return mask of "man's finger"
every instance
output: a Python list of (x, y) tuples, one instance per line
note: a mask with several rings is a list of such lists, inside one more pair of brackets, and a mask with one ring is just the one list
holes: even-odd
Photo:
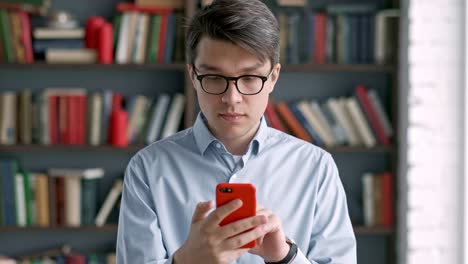
[(267, 219), (266, 217), (262, 215), (263, 216), (258, 216), (250, 217), (243, 219), (237, 221), (226, 225), (221, 228), (219, 233), (219, 237), (223, 240), (241, 233), (246, 231), (248, 230), (267, 223)]
[(235, 199), (220, 207), (219, 207), (215, 210), (208, 216), (208, 220), (209, 224), (214, 226), (218, 226), (222, 220), (233, 212), (240, 208), (242, 205), (242, 201), (239, 199)]
[(265, 225), (261, 225), (249, 231), (225, 240), (223, 247), (228, 250), (239, 248), (254, 240), (256, 240), (266, 234), (266, 229)]
[(195, 223), (205, 218), (207, 213), (211, 210), (214, 205), (213, 201), (205, 201), (207, 202), (202, 202), (198, 203), (193, 214), (192, 221), (192, 223)]

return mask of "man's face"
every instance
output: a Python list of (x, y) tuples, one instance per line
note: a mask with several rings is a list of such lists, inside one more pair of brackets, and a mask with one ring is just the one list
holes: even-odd
[[(203, 37), (199, 43), (197, 49), (197, 57), (194, 64), (196, 68), (188, 67), (191, 78), (196, 91), (200, 107), (208, 122), (208, 126), (213, 135), (222, 141), (235, 141), (244, 139), (248, 140), (256, 134), (260, 119), (264, 112), (267, 104), (269, 95), (273, 90), (274, 86), (279, 75), (280, 65), (275, 65), (272, 74), (268, 76), (271, 71), (270, 61), (261, 62), (256, 56), (237, 46), (229, 42)], [(236, 88), (235, 81), (229, 81), (228, 89), (225, 93), (218, 95), (209, 94), (204, 91), (201, 86), (193, 71), (198, 75), (213, 74), (217, 74), (229, 77), (235, 77), (243, 75), (256, 75), (269, 77), (260, 93), (253, 95), (242, 95)]]

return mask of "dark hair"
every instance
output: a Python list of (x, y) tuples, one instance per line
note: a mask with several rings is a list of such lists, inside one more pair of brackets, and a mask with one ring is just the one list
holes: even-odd
[(197, 46), (203, 36), (207, 36), (214, 39), (228, 41), (238, 46), (255, 55), (263, 62), (268, 59), (272, 62), (272, 67), (279, 62), (279, 28), (277, 20), (267, 6), (259, 0), (215, 0), (212, 4), (203, 8), (196, 13), (189, 23), (186, 38), (186, 55), (187, 63), (193, 64), (197, 55)]

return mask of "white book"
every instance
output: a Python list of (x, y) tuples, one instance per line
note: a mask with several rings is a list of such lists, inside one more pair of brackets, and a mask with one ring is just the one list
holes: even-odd
[(75, 28), (63, 29), (44, 27), (38, 27), (33, 30), (33, 37), (36, 39), (83, 39), (85, 36), (85, 32), (83, 28)]
[(329, 124), (321, 108), (318, 103), (319, 102), (313, 101), (311, 101), (309, 105), (312, 111), (317, 118), (322, 127), (332, 142), (332, 146), (337, 145), (338, 143), (334, 136), (334, 135), (331, 128), (331, 124)]
[(312, 110), (309, 104), (304, 99), (297, 104), (297, 106), (303, 114), (308, 123), (310, 124), (318, 135), (323, 141), (326, 146), (329, 147), (333, 146), (333, 139), (332, 139), (330, 134), (327, 134), (323, 127), (320, 123), (318, 119), (312, 111)]
[(388, 116), (383, 107), (383, 105), (377, 93), (374, 89), (370, 89), (369, 91), (368, 89), (368, 96), (372, 107), (375, 111), (384, 129), (385, 135), (390, 138), (393, 134), (393, 128), (390, 121)]
[(145, 62), (147, 47), (146, 49), (147, 43), (148, 34), (150, 18), (148, 14), (141, 13), (143, 14), (139, 14), (137, 31), (135, 39), (135, 45), (133, 48), (133, 55), (132, 53), (133, 62), (138, 64), (142, 64)]
[(343, 97), (338, 99), (338, 103), (340, 106), (340, 111), (341, 111), (344, 118), (344, 121), (349, 128), (352, 134), (352, 137), (355, 137), (356, 142), (353, 146), (361, 145), (364, 144), (363, 139), (359, 133), (357, 128), (351, 117), (351, 115), (348, 110), (346, 106), (346, 98)]
[(26, 206), (25, 195), (24, 182), (24, 178), (22, 174), (19, 173), (15, 175), (15, 186), (16, 192), (15, 190), (16, 202), (17, 224), (17, 225), (22, 227), (26, 226)]
[(335, 98), (331, 98), (327, 100), (327, 107), (328, 105), (330, 111), (334, 117), (343, 129), (345, 132), (349, 145), (354, 146), (359, 145), (359, 140), (347, 118), (344, 113), (344, 110), (338, 99)]
[(107, 219), (109, 214), (117, 201), (119, 196), (122, 192), (123, 188), (123, 181), (121, 180), (116, 180), (113, 186), (105, 199), (104, 203), (103, 204), (97, 214), (95, 220), (95, 224), (98, 226), (103, 226), (105, 223)]
[(95, 93), (90, 96), (88, 111), (88, 139), (90, 146), (98, 146), (101, 142), (102, 113), (103, 109), (103, 99), (101, 93)]
[(92, 64), (97, 62), (97, 54), (96, 50), (90, 49), (66, 49), (52, 48), (46, 50), (45, 55), (45, 59), (47, 63), (56, 64), (64, 64), (68, 63), (75, 64)]
[(374, 175), (370, 173), (366, 173), (362, 176), (363, 198), (363, 207), (364, 225), (370, 227), (375, 225), (374, 220), (375, 219), (374, 214), (375, 214), (374, 207), (375, 209), (374, 202)]
[(128, 13), (130, 14), (128, 22), (128, 33), (127, 38), (126, 40), (128, 44), (126, 52), (125, 61), (125, 63), (131, 63), (132, 61), (132, 56), (133, 48), (135, 45), (135, 41), (138, 23), (138, 19), (140, 13), (132, 11)]
[(150, 123), (148, 127), (148, 131), (146, 139), (146, 143), (149, 144), (159, 139), (160, 132), (161, 132), (164, 120), (169, 106), (170, 100), (170, 96), (167, 94), (161, 94), (157, 99), (156, 103), (153, 108), (153, 111), (150, 118)]
[(68, 226), (81, 226), (81, 178), (77, 177), (71, 177), (64, 175), (64, 182), (65, 204), (65, 224)]
[(1, 119), (0, 130), (0, 144), (8, 145), (17, 144), (17, 98), (16, 93), (12, 92), (5, 92), (1, 94), (0, 101), (1, 108), (0, 111), (1, 116), (0, 121)]
[(161, 138), (163, 138), (167, 137), (176, 133), (180, 124), (181, 118), (183, 113), (185, 102), (185, 95), (183, 94), (176, 94), (173, 98), (164, 127), (161, 134)]
[[(396, 25), (391, 25), (392, 20), (398, 19), (400, 12), (398, 9), (389, 9), (380, 11), (375, 15), (374, 28), (374, 59), (377, 64), (385, 64), (392, 60), (397, 60), (390, 57), (399, 55), (396, 52), (396, 39), (392, 39), (392, 33), (396, 35), (398, 31), (398, 28), (390, 28), (393, 27), (397, 27), (399, 23), (393, 23)], [(394, 32), (390, 32), (393, 30)]]
[(131, 13), (130, 12), (126, 12), (122, 14), (122, 15), (117, 45), (115, 59), (116, 63), (121, 64), (127, 63), (127, 53), (128, 45), (129, 25)]
[(338, 122), (332, 113), (329, 107), (325, 101), (320, 107), (323, 113), (325, 118), (330, 125), (334, 136), (334, 138), (338, 145), (344, 144), (348, 143), (348, 139), (344, 130), (344, 129)]
[(372, 147), (376, 145), (376, 139), (373, 134), (369, 125), (365, 118), (365, 116), (360, 107), (356, 98), (354, 97), (350, 97), (345, 100), (345, 107), (351, 118), (352, 123), (354, 124), (357, 129), (358, 133), (363, 140), (365, 147)]
[(134, 143), (141, 129), (142, 123), (141, 124), (141, 119), (145, 112), (146, 106), (148, 102), (148, 98), (146, 96), (140, 95), (135, 96), (137, 97), (132, 98), (133, 102), (131, 103), (132, 107), (129, 110), (128, 130), (128, 134), (129, 142)]

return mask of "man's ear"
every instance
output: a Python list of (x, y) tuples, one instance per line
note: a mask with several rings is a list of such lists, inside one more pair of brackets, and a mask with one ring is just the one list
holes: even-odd
[(282, 64), (278, 63), (274, 66), (270, 79), (270, 87), (271, 87), (269, 92), (272, 93), (275, 87), (275, 86), (280, 74), (281, 65)]
[(193, 66), (192, 64), (186, 64), (186, 67), (188, 75), (192, 83), (192, 85), (194, 88), (195, 90), (195, 79), (194, 75), (195, 77)]

